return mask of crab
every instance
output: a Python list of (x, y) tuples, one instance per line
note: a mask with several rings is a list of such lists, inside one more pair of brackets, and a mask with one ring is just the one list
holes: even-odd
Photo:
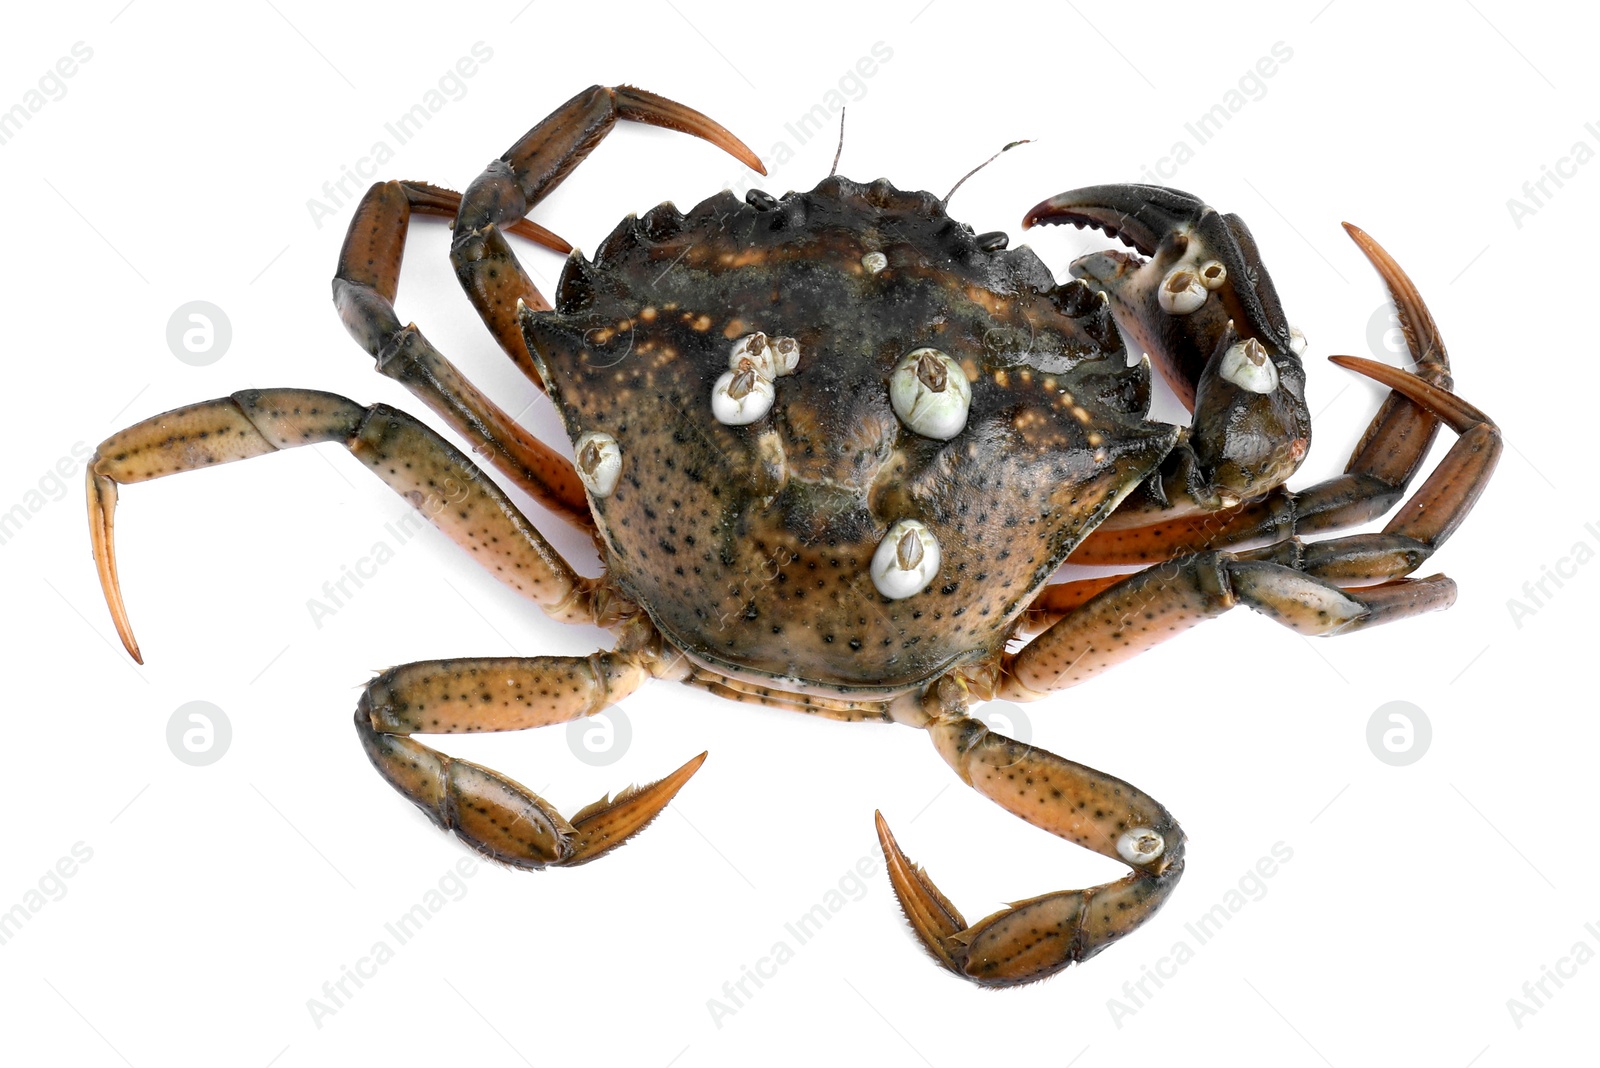
[[(355, 712), (355, 730), (377, 772), (438, 824), (497, 861), (528, 869), (587, 864), (646, 827), (706, 759), (566, 816), (510, 777), (422, 745), (417, 735), (514, 730), (567, 722), (608, 708), (653, 676), (739, 700), (849, 721), (895, 722), (923, 729), (960, 779), (1019, 818), (1129, 867), (1118, 881), (1030, 898), (970, 924), (875, 817), (891, 884), (914, 932), (939, 965), (984, 987), (1031, 983), (1089, 958), (1150, 920), (1184, 871), (1185, 834), (1164, 806), (1128, 782), (988, 729), (971, 711), (980, 700), (1032, 701), (1073, 685), (1240, 604), (1305, 635), (1342, 634), (1450, 605), (1456, 586), (1445, 576), (1409, 577), (1453, 533), (1486, 485), (1502, 446), (1495, 423), (1455, 394), (1438, 328), (1405, 272), (1360, 228), (1345, 227), (1388, 286), (1410, 351), (1410, 371), (1351, 356), (1332, 359), (1391, 390), (1342, 475), (1294, 492), (1284, 486), (1310, 447), (1301, 351), (1245, 222), (1178, 190), (1138, 184), (1086, 187), (1042, 201), (1022, 222), (1096, 227), (1132, 248), (1082, 256), (1061, 283), (1029, 248), (955, 222), (938, 196), (830, 175), (808, 193), (720, 192), (683, 215), (669, 203), (624, 220), (588, 259), (525, 217), (622, 119), (691, 133), (765, 174), (754, 152), (702, 113), (638, 88), (593, 86), (570, 99), (491, 164), (462, 194), (416, 181), (375, 183), (355, 210), (332, 286), (340, 318), (384, 374), (401, 382), (518, 489), (595, 539), (605, 574), (577, 574), (484, 471), (434, 429), (398, 409), (308, 389), (253, 389), (157, 415), (106, 439), (87, 470), (92, 547), (112, 617), (129, 654), (142, 662), (118, 585), (112, 521), (118, 485), (321, 442), (339, 442), (505, 583), (558, 620), (599, 624), (615, 632), (615, 647), (589, 655), (451, 659), (395, 666), (367, 682)], [(452, 260), (462, 286), (501, 348), (552, 401), (571, 440), (573, 460), (531, 435), (475, 387), (393, 305), (411, 215), (453, 217)], [(1372, 521), (1404, 497), (1442, 422), (1459, 438), (1383, 531), (1307, 543), (1302, 536)], [(551, 306), (517, 264), (507, 233), (570, 253)], [(1184, 428), (1149, 418), (1153, 365), (1194, 417)], [(1051, 581), (1067, 562), (1144, 566), (1111, 577)]]

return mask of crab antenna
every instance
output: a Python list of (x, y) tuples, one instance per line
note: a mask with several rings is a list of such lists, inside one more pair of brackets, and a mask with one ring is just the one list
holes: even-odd
[(941, 206), (946, 206), (953, 195), (965, 182), (979, 171), (991, 163), (1004, 153), (1020, 145), (1031, 143), (1032, 139), (1023, 139), (1009, 143), (992, 156), (975, 167), (960, 178), (941, 201)]
[(846, 108), (841, 105), (841, 117), (838, 143), (835, 155), (829, 177), (836, 175), (837, 169), (842, 152), (844, 136), (844, 125)]

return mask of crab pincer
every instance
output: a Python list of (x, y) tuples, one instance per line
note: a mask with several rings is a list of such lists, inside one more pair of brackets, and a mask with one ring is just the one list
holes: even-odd
[(1248, 227), (1237, 215), (1220, 213), (1189, 193), (1157, 186), (1128, 184), (1084, 187), (1045, 200), (1026, 213), (1023, 225), (1068, 223), (1100, 229), (1137, 251), (1108, 250), (1083, 256), (1071, 264), (1071, 273), (1106, 295), (1119, 326), (1156, 364), (1181, 402), (1194, 412), (1191, 434), (1167, 461), (1146, 510), (1136, 503), (1122, 514), (1129, 520), (1141, 511), (1214, 511), (1280, 486), (1299, 466), (1310, 445), (1310, 414), (1304, 398), (1303, 340), (1289, 324)]
[(1138, 257), (1116, 250), (1085, 255), (1071, 265), (1071, 273), (1107, 291), (1120, 322), (1127, 318), (1180, 397), (1190, 398), (1231, 319), (1237, 333), (1279, 353), (1295, 351), (1295, 343), (1277, 294), (1246, 224), (1238, 215), (1223, 215), (1190, 193), (1164, 187), (1128, 184), (1085, 187), (1055, 196), (1033, 207), (1022, 225), (1069, 223), (1098, 229), (1137, 250)]

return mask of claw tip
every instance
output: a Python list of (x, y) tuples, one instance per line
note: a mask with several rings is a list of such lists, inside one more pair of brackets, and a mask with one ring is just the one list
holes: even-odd
[(1022, 220), (1021, 228), (1025, 230), (1033, 227), (1043, 218), (1050, 206), (1051, 202), (1047, 200), (1037, 204), (1026, 212)]
[(708, 755), (708, 751), (703, 751), (686, 762), (678, 769), (669, 775), (665, 781), (670, 780), (678, 784), (674, 787), (674, 791), (694, 776), (705, 761)]
[(1351, 239), (1365, 251), (1372, 248), (1377, 248), (1376, 243), (1367, 232), (1355, 224), (1347, 221), (1342, 221), (1341, 225)]
[(898, 846), (885, 818), (880, 810), (874, 810), (874, 818), (876, 831), (883, 851), (890, 854), (899, 852)]

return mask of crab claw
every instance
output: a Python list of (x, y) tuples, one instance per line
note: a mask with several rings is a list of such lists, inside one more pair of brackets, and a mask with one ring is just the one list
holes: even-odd
[(1069, 223), (1097, 228), (1137, 250), (1140, 256), (1116, 250), (1084, 255), (1070, 266), (1071, 272), (1107, 294), (1118, 323), (1144, 351), (1150, 353), (1179, 397), (1192, 409), (1199, 385), (1209, 366), (1221, 362), (1230, 322), (1237, 341), (1256, 341), (1272, 359), (1281, 378), (1287, 361), (1297, 365), (1295, 341), (1249, 230), (1238, 216), (1221, 214), (1187, 192), (1153, 185), (1125, 184), (1088, 187), (1064, 193), (1036, 205), (1024, 218), (1024, 225)]
[(1205, 205), (1193, 194), (1165, 187), (1140, 184), (1112, 184), (1079, 188), (1053, 197), (1037, 205), (1023, 219), (1024, 229), (1039, 223), (1051, 224), (1070, 223), (1080, 228), (1092, 227), (1120, 240), (1147, 256), (1152, 255), (1168, 233), (1193, 220)]

